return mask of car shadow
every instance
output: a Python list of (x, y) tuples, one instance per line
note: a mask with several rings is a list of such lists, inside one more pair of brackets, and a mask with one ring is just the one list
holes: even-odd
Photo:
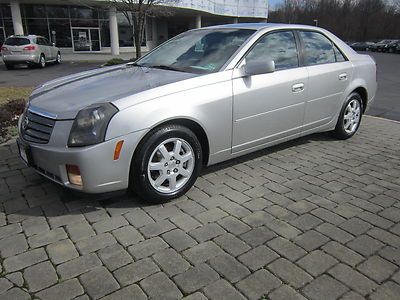
[[(132, 192), (127, 190), (100, 194), (89, 194), (71, 190), (60, 186), (45, 178), (40, 178), (42, 184), (49, 186), (53, 194), (57, 195), (56, 199), (57, 205), (53, 203), (45, 203), (42, 207), (43, 214), (47, 217), (52, 217), (69, 214), (72, 215), (93, 212), (106, 209), (111, 210), (119, 210), (127, 212), (136, 208), (146, 208), (159, 206), (162, 204), (155, 204), (150, 201), (144, 200), (140, 198)], [(201, 172), (200, 176), (202, 176), (231, 167), (241, 163), (244, 163), (261, 158), (261, 157), (294, 147), (307, 144), (313, 141), (337, 141), (326, 133), (319, 133), (303, 137), (261, 150), (233, 159), (205, 168)], [(38, 215), (43, 215), (33, 208), (18, 212), (19, 214)], [(174, 204), (187, 199), (186, 195), (171, 201), (166, 205)], [(66, 208), (49, 209), (48, 205), (63, 206)], [(37, 185), (38, 181), (33, 184)]]

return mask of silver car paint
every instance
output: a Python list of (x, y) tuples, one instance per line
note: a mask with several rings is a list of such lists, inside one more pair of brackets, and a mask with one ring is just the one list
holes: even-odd
[[(38, 108), (57, 116), (57, 119), (74, 119), (78, 111), (93, 103), (101, 103), (123, 98), (139, 93), (146, 90), (151, 90), (158, 86), (165, 85), (172, 82), (178, 82), (188, 78), (196, 77), (196, 74), (160, 70), (123, 65), (122, 66), (99, 69), (89, 72), (84, 75), (70, 76), (61, 80), (56, 80), (42, 86), (34, 91), (30, 98), (30, 105), (33, 109)], [(132, 99), (133, 105), (136, 99)], [(58, 98), (58, 102), (53, 100)]]
[(27, 45), (19, 46), (12, 46), (5, 44), (4, 45), (9, 51), (2, 51), (2, 58), (4, 62), (24, 63), (26, 62), (35, 63), (39, 63), (40, 57), (44, 53), (46, 62), (54, 61), (58, 52), (59, 52), (59, 48), (55, 46), (51, 45), (41, 45), (37, 44), (37, 38), (42, 36), (30, 35), (28, 36), (14, 36), (20, 38), (25, 38), (30, 40), (31, 44), (33, 44), (37, 47), (35, 51), (24, 51), (23, 48)]
[[(66, 163), (79, 163), (84, 176), (84, 184), (83, 188), (69, 185), (64, 176), (62, 184), (89, 192), (105, 192), (127, 187), (130, 164), (135, 149), (140, 140), (153, 128), (169, 120), (186, 119), (195, 122), (202, 127), (207, 136), (209, 147), (208, 165), (216, 163), (310, 133), (330, 130), (334, 128), (344, 101), (353, 90), (361, 87), (367, 90), (369, 103), (374, 99), (377, 87), (375, 62), (368, 56), (359, 55), (334, 35), (322, 29), (308, 26), (271, 24), (239, 24), (227, 26), (241, 28), (253, 28), (258, 30), (219, 72), (207, 75), (184, 77), (181, 73), (172, 71), (114, 67), (104, 70), (96, 70), (70, 76), (52, 81), (38, 88), (32, 95), (31, 105), (36, 108), (56, 114), (59, 120), (74, 118), (79, 110), (94, 102), (111, 101), (120, 111), (111, 119), (106, 136), (106, 142), (93, 146), (73, 149), (66, 147), (72, 120), (57, 121), (48, 145), (31, 144), (33, 156), (46, 166), (59, 174), (65, 167)], [(343, 52), (349, 60), (348, 62), (305, 67), (249, 77), (242, 77), (239, 63), (243, 56), (258, 38), (271, 31), (281, 29), (310, 29), (321, 32), (331, 39)], [(138, 82), (126, 80), (123, 74), (134, 77), (146, 77), (151, 83), (154, 78), (170, 77), (172, 80), (154, 84), (153, 88), (133, 87)], [(120, 139), (125, 141), (120, 159), (116, 162), (111, 159), (115, 145)], [(112, 88), (112, 84), (107, 84), (107, 79), (115, 83), (117, 79), (132, 87), (119, 86), (120, 90)], [(97, 79), (109, 88), (94, 88), (90, 85), (95, 84)], [(304, 90), (293, 93), (293, 85), (304, 84)], [(57, 99), (61, 109), (50, 103), (51, 95)], [(339, 76), (343, 73), (347, 73), (347, 80), (339, 81)], [(68, 105), (58, 101), (72, 101), (72, 108), (68, 110)], [(41, 156), (53, 158), (55, 162), (48, 160), (44, 161)], [(81, 101), (70, 100), (72, 95)], [(80, 94), (69, 90), (79, 90)], [(270, 86), (263, 86), (263, 81)], [(262, 94), (269, 96), (263, 99)], [(86, 91), (91, 97), (85, 96)]]

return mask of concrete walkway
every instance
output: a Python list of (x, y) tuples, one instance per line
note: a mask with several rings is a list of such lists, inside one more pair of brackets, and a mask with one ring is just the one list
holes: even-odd
[(181, 299), (245, 299), (400, 299), (400, 123), (371, 117), (364, 117), (359, 133), (349, 140), (337, 141), (324, 134), (313, 135), (206, 169), (191, 190), (184, 196), (165, 205), (150, 205), (129, 194), (106, 199), (102, 196), (80, 196), (65, 190), (39, 176), (20, 162), (15, 141), (0, 147), (0, 299)]

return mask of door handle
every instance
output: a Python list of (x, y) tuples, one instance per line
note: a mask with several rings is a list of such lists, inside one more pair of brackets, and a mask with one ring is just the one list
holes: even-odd
[(292, 92), (296, 93), (304, 91), (304, 85), (305, 87), (304, 83), (297, 83), (299, 84), (294, 84), (292, 87)]
[(347, 73), (344, 73), (339, 75), (339, 80), (344, 81), (342, 80), (347, 80), (348, 76)]

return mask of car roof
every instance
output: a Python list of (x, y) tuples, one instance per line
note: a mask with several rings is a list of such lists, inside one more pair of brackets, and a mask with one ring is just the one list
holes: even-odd
[(36, 35), (12, 35), (7, 38), (25, 38), (30, 39), (39, 37), (43, 37), (42, 36)]
[(307, 25), (294, 24), (276, 23), (237, 23), (235, 24), (215, 25), (216, 26), (204, 27), (205, 28), (224, 28), (245, 29), (251, 29), (255, 30), (270, 29), (283, 29), (287, 28), (294, 29), (317, 29), (318, 27), (311, 26)]

